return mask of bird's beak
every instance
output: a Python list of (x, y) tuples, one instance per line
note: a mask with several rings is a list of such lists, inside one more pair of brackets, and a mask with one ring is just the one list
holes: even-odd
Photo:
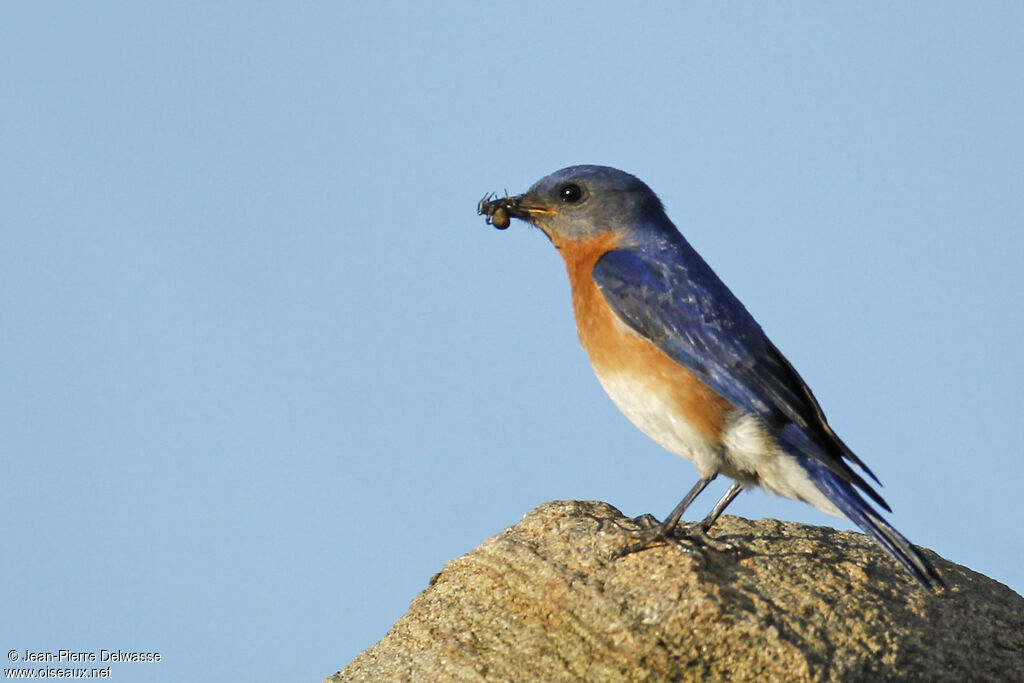
[(527, 195), (496, 197), (492, 195), (487, 195), (478, 203), (478, 214), (486, 217), (487, 223), (493, 225), (499, 229), (507, 228), (512, 217), (526, 221), (536, 225), (538, 218), (556, 213), (553, 209), (530, 201)]

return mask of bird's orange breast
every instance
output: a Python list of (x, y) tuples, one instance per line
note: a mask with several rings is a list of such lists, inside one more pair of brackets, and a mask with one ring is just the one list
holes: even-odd
[[(574, 241), (559, 239), (554, 242), (565, 262), (571, 285), (575, 317), (580, 340), (603, 384), (608, 388), (610, 377), (634, 384), (638, 394), (648, 393), (657, 397), (657, 403), (669, 409), (691, 429), (704, 435), (706, 439), (717, 440), (722, 433), (730, 404), (685, 368), (670, 358), (651, 341), (641, 336), (628, 327), (611, 308), (592, 277), (593, 268), (602, 255), (616, 248), (622, 242), (619, 235), (608, 233), (588, 240)], [(664, 445), (663, 439), (650, 435)], [(627, 413), (637, 423), (636, 417)]]

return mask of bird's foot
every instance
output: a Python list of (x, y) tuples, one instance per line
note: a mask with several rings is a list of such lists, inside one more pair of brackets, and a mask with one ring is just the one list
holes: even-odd
[(708, 548), (720, 552), (725, 552), (733, 550), (732, 546), (709, 536), (706, 531), (711, 526), (704, 521), (695, 523), (670, 525), (658, 522), (653, 516), (647, 514), (635, 519), (642, 529), (622, 529), (627, 533), (637, 539), (634, 543), (622, 547), (612, 552), (609, 559), (613, 561), (660, 543), (671, 544), (689, 554), (696, 556), (704, 563), (705, 559), (700, 547)]

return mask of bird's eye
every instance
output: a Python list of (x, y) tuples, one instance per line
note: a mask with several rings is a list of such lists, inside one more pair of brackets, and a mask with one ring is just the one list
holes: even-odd
[(574, 203), (580, 200), (583, 196), (583, 192), (579, 185), (571, 183), (562, 187), (560, 191), (560, 198), (565, 202), (570, 203)]

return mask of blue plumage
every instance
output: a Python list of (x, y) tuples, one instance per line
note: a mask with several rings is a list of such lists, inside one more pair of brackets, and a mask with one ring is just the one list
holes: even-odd
[(871, 477), (877, 479), (831, 430), (813, 394), (782, 354), (776, 349), (747, 310), (669, 222), (674, 235), (636, 247), (627, 247), (608, 252), (597, 262), (592, 275), (613, 310), (636, 331), (651, 340), (670, 357), (687, 367), (719, 394), (744, 411), (758, 417), (772, 435), (791, 423), (806, 431), (817, 447), (805, 455), (818, 459), (840, 477), (855, 484), (886, 510), (891, 510), (882, 497), (843, 461), (845, 457), (864, 469)]
[(801, 463), (817, 486), (840, 510), (849, 519), (871, 537), (921, 583), (927, 587), (942, 585), (935, 569), (908, 540), (877, 513), (857, 492), (848, 482), (838, 476), (822, 462), (813, 458), (801, 458)]

